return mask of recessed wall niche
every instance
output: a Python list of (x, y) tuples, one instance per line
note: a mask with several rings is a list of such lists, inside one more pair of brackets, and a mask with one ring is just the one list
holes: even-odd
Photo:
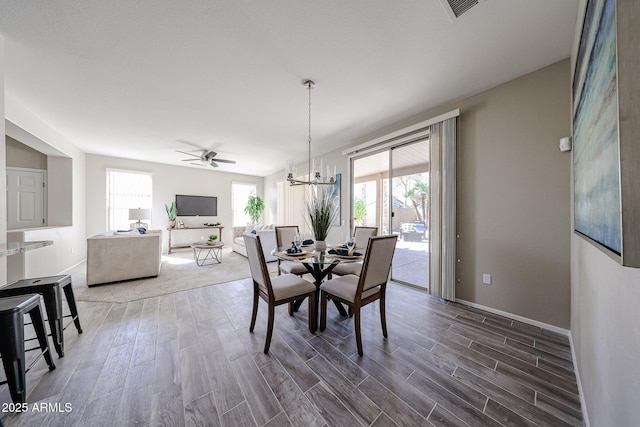
[[(6, 165), (8, 170), (34, 172), (42, 171), (44, 175), (44, 204), (43, 209), (44, 223), (38, 227), (60, 227), (72, 225), (72, 159), (53, 147), (7, 120), (5, 120), (7, 134), (5, 138), (6, 144)], [(7, 197), (7, 210), (16, 209), (16, 201)], [(23, 227), (16, 225), (12, 226), (8, 223), (8, 231), (19, 229), (28, 229), (36, 227)]]

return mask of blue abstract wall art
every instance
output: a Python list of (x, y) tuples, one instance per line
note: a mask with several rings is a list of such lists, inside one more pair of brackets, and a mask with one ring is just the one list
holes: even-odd
[(574, 218), (575, 230), (617, 253), (621, 254), (621, 216), (617, 78), (616, 73), (616, 21), (614, 0), (588, 0), (576, 64), (573, 86), (574, 190)]

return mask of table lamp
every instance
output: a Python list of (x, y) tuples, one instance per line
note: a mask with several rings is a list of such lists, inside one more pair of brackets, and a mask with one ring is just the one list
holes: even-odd
[(136, 209), (129, 209), (129, 220), (134, 220), (137, 222), (131, 223), (130, 228), (131, 229), (143, 228), (147, 229), (149, 224), (140, 221), (143, 220), (150, 219), (151, 215), (151, 209), (146, 209), (138, 208)]

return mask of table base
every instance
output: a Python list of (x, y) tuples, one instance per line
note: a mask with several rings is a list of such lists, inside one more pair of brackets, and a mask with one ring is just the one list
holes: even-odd
[[(314, 278), (314, 284), (316, 287), (315, 302), (316, 310), (316, 314), (319, 315), (319, 309), (320, 287), (324, 278), (329, 274), (338, 263), (337, 261), (330, 264), (324, 269), (318, 264), (303, 263), (303, 264)], [(343, 316), (348, 316), (348, 314), (341, 303), (336, 301), (333, 301), (340, 314)], [(296, 300), (293, 307), (296, 313), (304, 300)]]
[[(222, 245), (218, 246), (206, 246), (192, 246), (194, 254), (194, 260), (198, 266), (204, 266), (207, 260), (215, 261), (218, 263), (222, 263)], [(204, 257), (201, 256), (204, 251), (205, 253)]]

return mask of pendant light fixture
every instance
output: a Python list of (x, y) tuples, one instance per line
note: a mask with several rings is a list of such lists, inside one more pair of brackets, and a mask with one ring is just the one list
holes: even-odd
[(286, 168), (286, 178), (291, 186), (302, 185), (334, 185), (336, 181), (336, 166), (327, 166), (327, 173), (325, 177), (322, 177), (323, 166), (322, 165), (322, 159), (316, 160), (311, 158), (311, 90), (315, 88), (315, 83), (311, 80), (306, 80), (303, 84), (308, 90), (308, 113), (308, 172), (309, 170), (308, 181), (296, 179), (296, 169), (294, 161), (289, 161)]

